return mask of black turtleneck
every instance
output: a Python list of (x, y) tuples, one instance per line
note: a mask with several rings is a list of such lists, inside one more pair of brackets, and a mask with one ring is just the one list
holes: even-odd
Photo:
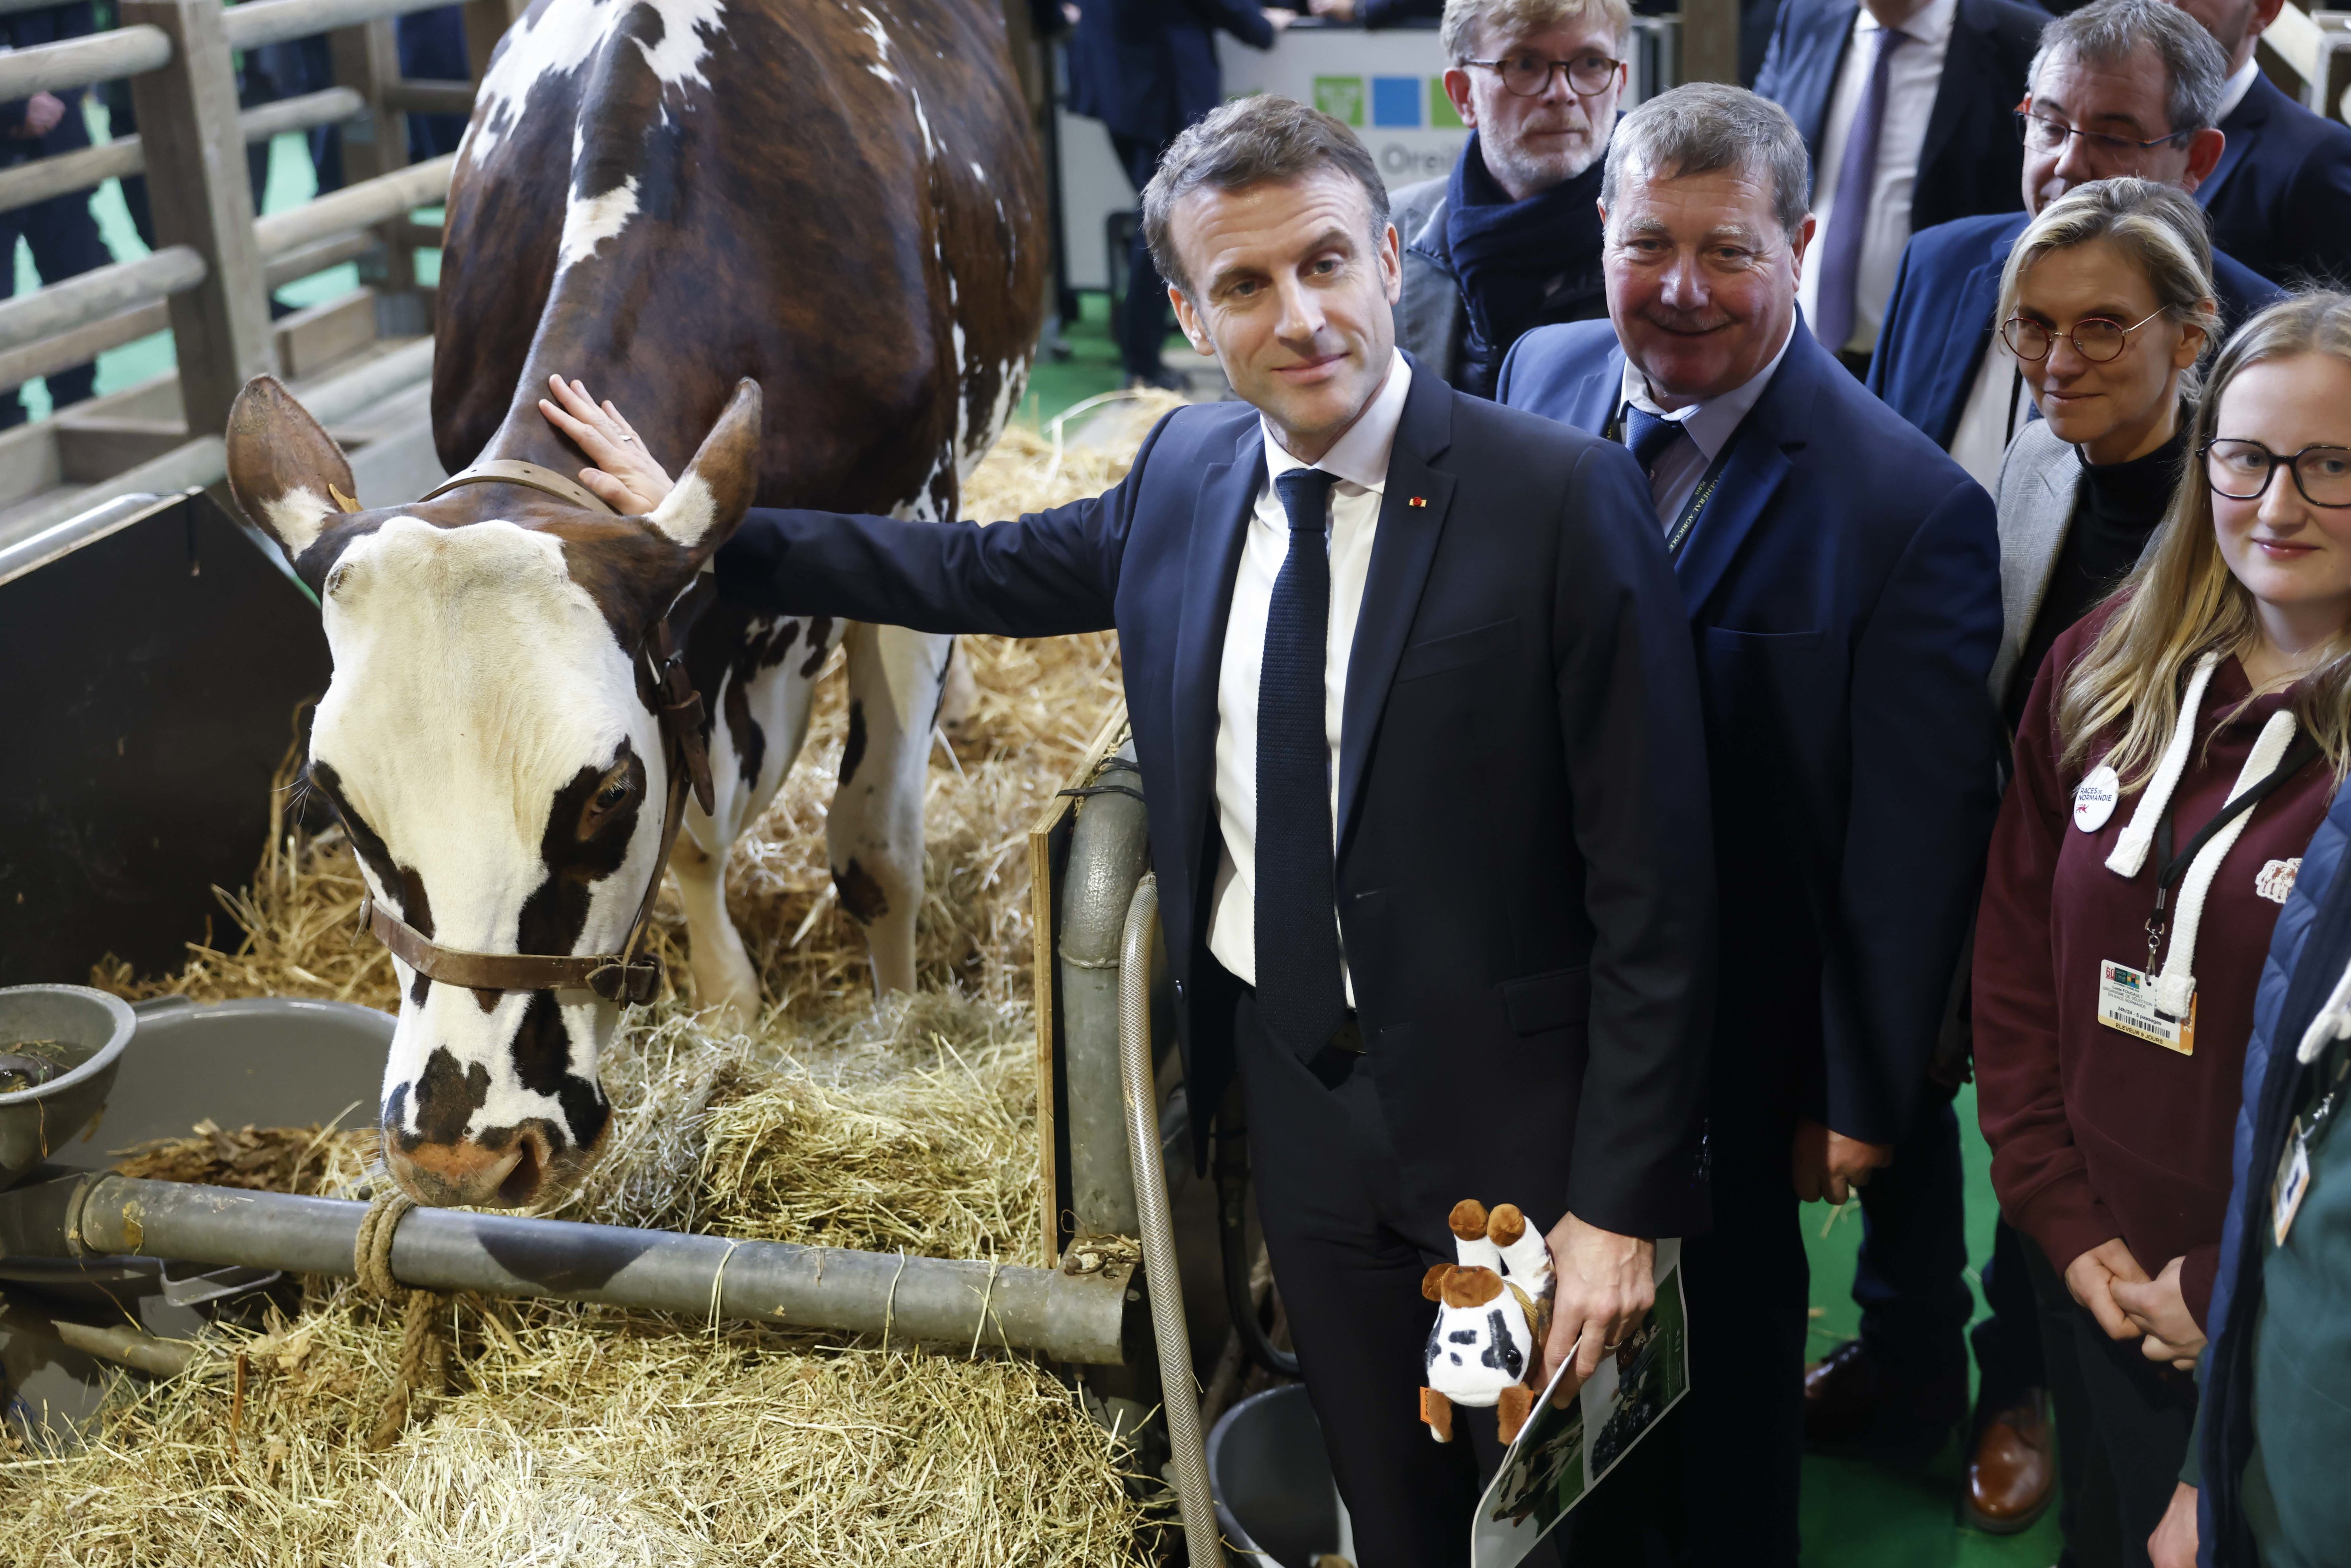
[(2004, 707), (2011, 731), (2019, 724), (2034, 677), (2054, 639), (2107, 596), (2137, 561), (2147, 543), (2167, 512), (2180, 470), (2190, 417), (2182, 410), (2177, 430), (2164, 444), (2139, 457), (2112, 465), (2091, 465), (2077, 445), (2074, 450), (2081, 476), (2074, 508), (2043, 597), (2009, 684)]

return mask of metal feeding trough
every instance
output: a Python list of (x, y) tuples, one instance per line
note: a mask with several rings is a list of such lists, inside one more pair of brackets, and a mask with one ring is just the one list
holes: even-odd
[(1351, 1525), (1338, 1495), (1318, 1422), (1304, 1385), (1295, 1384), (1269, 1389), (1234, 1406), (1217, 1423), (1207, 1442), (1207, 1465), (1215, 1492), (1218, 1523), (1240, 1559), (1268, 1568), (1324, 1568), (1334, 1561), (1351, 1564), (1356, 1557)]
[(0, 988), (0, 1187), (57, 1155), (105, 1106), (123, 1052), (132, 1038), (135, 1021), (131, 1008), (116, 997), (84, 987), (39, 985)]

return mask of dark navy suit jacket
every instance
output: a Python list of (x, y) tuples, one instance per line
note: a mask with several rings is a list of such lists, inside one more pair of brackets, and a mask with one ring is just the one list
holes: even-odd
[(1275, 34), (1257, 0), (1086, 0), (1067, 47), (1070, 83), (1068, 105), (1071, 112), (1102, 121), (1113, 133), (1163, 144), (1223, 101), (1214, 34), (1219, 28), (1260, 49), (1271, 47)]
[[(1565, 1204), (1589, 1221), (1628, 1235), (1684, 1235), (1705, 1222), (1698, 1137), (1714, 942), (1703, 743), (1688, 639), (1640, 472), (1622, 448), (1459, 393), (1416, 365), (1391, 456), (1344, 698), (1336, 873), (1342, 925), (1372, 1072), (1412, 1197), (1441, 1248), (1443, 1218), (1463, 1195), (1522, 1193), (1531, 1217)], [(718, 557), (722, 592), (773, 613), (823, 613), (928, 631), (1042, 636), (1117, 628), (1196, 1130), (1202, 1134), (1234, 1071), (1234, 993), (1206, 946), (1208, 892), (1222, 846), (1213, 802), (1217, 687), (1225, 625), (1250, 507), (1264, 481), (1263, 436), (1255, 409), (1233, 402), (1178, 409), (1153, 431), (1125, 479), (1104, 496), (987, 527), (754, 509)]]
[[(2022, 146), (2011, 114), (2023, 90), (2030, 62), (2047, 13), (2010, 0), (1959, 0), (1948, 51), (1920, 154), (1912, 208), (1912, 232), (1962, 216), (2014, 210), (2022, 207)], [(1796, 123), (1813, 159), (1814, 200), (1835, 172), (1819, 169), (1821, 142), (1841, 65), (1860, 8), (1857, 0), (1785, 0), (1755, 91), (1781, 105)]]
[(2338, 287), (2351, 285), (2351, 128), (2312, 113), (2260, 74), (2239, 106), (2220, 124), (2227, 141), (2220, 162), (2196, 193), (2209, 214), (2212, 242), (2262, 276), (2288, 287), (2313, 281)]
[[(1917, 233), (1905, 249), (1869, 371), (1868, 389), (1943, 448), (1953, 441), (1971, 388), (1992, 340), (2001, 275), (2014, 244), (2030, 221), (2022, 212), (1964, 219)], [(2244, 265), (2215, 250), (2215, 281), (2224, 335), (2283, 294), (2279, 288)]]
[[(1994, 509), (1991, 497), (1942, 453), (1865, 392), (1799, 321), (1774, 378), (1726, 448), (1719, 487), (1675, 562), (1698, 660), (1712, 777), (1722, 942), (1714, 1074), (1715, 1122), (1799, 1111), (1851, 1137), (1895, 1143), (1915, 1111), (1974, 904), (1994, 812), (1998, 725), (1985, 685), (2002, 627)], [(1541, 328), (1521, 338), (1504, 364), (1499, 400), (1598, 433), (1618, 417), (1625, 356), (1608, 321)]]

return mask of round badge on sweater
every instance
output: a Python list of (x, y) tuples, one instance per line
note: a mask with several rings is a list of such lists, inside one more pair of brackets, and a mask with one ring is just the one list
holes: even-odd
[(2086, 833), (2094, 833), (2101, 830), (2110, 819), (2119, 800), (2120, 790), (2118, 775), (2112, 767), (2101, 764), (2085, 778), (2074, 790), (2073, 810), (2074, 827)]

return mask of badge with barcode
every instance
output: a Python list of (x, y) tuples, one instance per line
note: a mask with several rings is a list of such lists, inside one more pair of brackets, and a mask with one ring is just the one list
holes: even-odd
[(2281, 1161), (2273, 1188), (2273, 1230), (2275, 1246), (2283, 1247), (2299, 1208), (2309, 1188), (2311, 1175), (2307, 1139), (2297, 1118), (2294, 1135)]
[(2156, 1006), (2154, 977), (2131, 967), (2110, 961), (2100, 965), (2097, 1017), (2101, 1024), (2184, 1055), (2193, 1055), (2196, 998), (2191, 996), (2187, 1015), (2175, 1019), (2162, 1013)]

